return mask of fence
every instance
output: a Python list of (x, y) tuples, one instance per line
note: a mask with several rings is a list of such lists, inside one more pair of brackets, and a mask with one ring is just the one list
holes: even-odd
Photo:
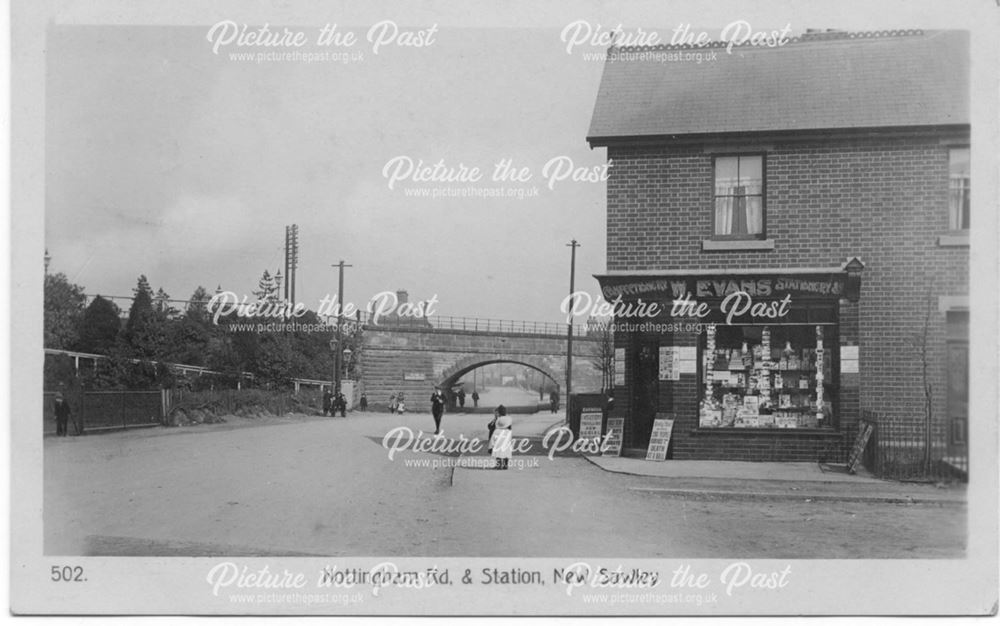
[(949, 448), (947, 425), (940, 423), (932, 423), (929, 435), (924, 424), (919, 421), (887, 417), (875, 411), (864, 410), (863, 419), (873, 425), (874, 429), (863, 458), (865, 466), (876, 476), (895, 480), (938, 481), (968, 480), (968, 448)]
[[(165, 413), (164, 394), (161, 390), (139, 391), (112, 390), (110, 391), (88, 391), (73, 394), (67, 393), (67, 400), (70, 404), (71, 412), (68, 428), (70, 435), (91, 430), (118, 429), (152, 426), (162, 424)], [(54, 411), (54, 393), (47, 392), (43, 394), (43, 433), (54, 434), (56, 430)]]

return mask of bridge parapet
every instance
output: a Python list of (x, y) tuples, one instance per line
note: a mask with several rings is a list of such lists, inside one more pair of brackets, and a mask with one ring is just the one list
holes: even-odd
[[(402, 318), (396, 317), (379, 319), (377, 323), (373, 323), (371, 313), (363, 313), (356, 319), (367, 328), (388, 329), (404, 331), (409, 330), (455, 332), (469, 332), (496, 335), (545, 335), (566, 338), (569, 325), (549, 322), (444, 316), (434, 316), (427, 318)], [(572, 331), (574, 338), (587, 338), (587, 329), (585, 325), (575, 324)]]

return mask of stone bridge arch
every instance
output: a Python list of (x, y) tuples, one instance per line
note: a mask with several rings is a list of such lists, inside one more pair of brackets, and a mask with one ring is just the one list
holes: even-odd
[(538, 371), (553, 381), (556, 386), (561, 388), (565, 369), (561, 372), (553, 368), (544, 357), (529, 355), (495, 355), (475, 354), (463, 358), (443, 371), (437, 383), (442, 389), (449, 389), (467, 373), (477, 368), (496, 363), (512, 363), (522, 365)]
[[(564, 389), (567, 342), (565, 336), (545, 334), (485, 332), (419, 327), (389, 327), (365, 326), (360, 359), (361, 388), (367, 393), (369, 406), (376, 411), (384, 410), (391, 395), (405, 394), (406, 405), (409, 411), (425, 412), (430, 410), (430, 397), (434, 386), (450, 385), (462, 375), (482, 365), (505, 362), (516, 363), (540, 372)], [(573, 391), (578, 392), (599, 391), (602, 379), (601, 374), (594, 366), (591, 357), (598, 339), (581, 335), (574, 342)]]

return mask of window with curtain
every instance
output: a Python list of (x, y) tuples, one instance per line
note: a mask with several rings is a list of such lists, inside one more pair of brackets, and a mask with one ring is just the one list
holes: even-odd
[(970, 151), (968, 147), (950, 149), (949, 154), (949, 226), (951, 230), (968, 230), (970, 225)]
[(715, 201), (714, 236), (726, 238), (762, 238), (764, 234), (764, 155), (739, 155), (715, 157)]

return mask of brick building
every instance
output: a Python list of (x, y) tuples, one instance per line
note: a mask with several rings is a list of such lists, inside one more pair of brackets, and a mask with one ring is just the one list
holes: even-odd
[[(969, 40), (965, 32), (895, 31), (888, 33), (809, 33), (776, 47), (718, 47), (714, 61), (662, 60), (670, 47), (610, 49), (587, 138), (592, 147), (606, 147), (611, 166), (607, 189), (607, 272), (597, 277), (606, 300), (620, 299), (616, 336), (615, 414), (626, 418), (625, 447), (645, 448), (656, 415), (674, 418), (670, 458), (809, 461), (842, 456), (864, 414), (903, 426), (919, 435), (930, 421), (936, 458), (963, 456), (967, 446), (969, 155)], [(659, 303), (660, 309), (629, 317), (626, 308)]]

